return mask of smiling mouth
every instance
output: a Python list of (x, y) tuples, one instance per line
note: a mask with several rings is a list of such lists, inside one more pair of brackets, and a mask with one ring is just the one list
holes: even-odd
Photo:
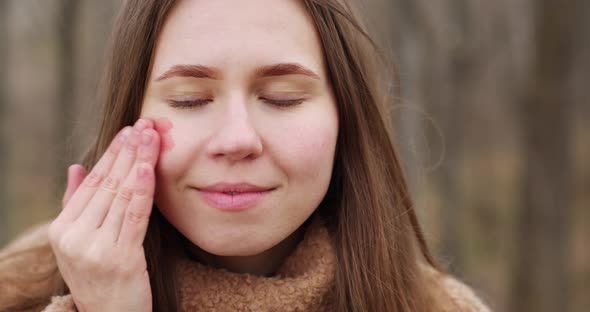
[(260, 186), (246, 182), (234, 183), (221, 182), (204, 187), (196, 187), (198, 190), (208, 192), (214, 192), (227, 193), (231, 194), (238, 193), (261, 192), (268, 191), (274, 189), (273, 187), (264, 186)]
[(241, 194), (241, 192), (235, 192), (229, 191), (231, 192), (222, 192), (223, 194), (232, 195), (232, 196), (235, 195)]
[(211, 191), (195, 188), (200, 197), (210, 206), (222, 211), (231, 212), (236, 212), (243, 211), (256, 206), (266, 199), (276, 188), (264, 190), (242, 192), (234, 191)]

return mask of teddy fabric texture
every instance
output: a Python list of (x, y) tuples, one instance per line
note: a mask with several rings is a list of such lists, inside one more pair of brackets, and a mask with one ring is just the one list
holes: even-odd
[[(336, 252), (330, 239), (328, 231), (319, 218), (314, 218), (306, 231), (304, 238), (272, 277), (267, 277), (233, 272), (208, 266), (184, 257), (175, 258), (175, 269), (177, 278), (181, 311), (334, 311), (330, 298), (335, 276), (336, 260)], [(437, 307), (434, 311), (462, 311), (485, 312), (490, 311), (473, 292), (470, 288), (453, 278), (430, 268), (425, 268), (429, 277), (441, 284), (442, 288), (452, 300), (453, 305), (448, 307)], [(50, 304), (26, 310), (28, 311), (61, 312), (77, 311), (71, 295), (52, 297)], [(35, 235), (41, 235), (41, 230)]]

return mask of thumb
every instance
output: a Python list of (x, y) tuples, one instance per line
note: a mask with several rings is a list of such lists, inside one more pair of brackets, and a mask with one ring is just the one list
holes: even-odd
[(87, 173), (83, 166), (77, 164), (73, 164), (68, 168), (67, 181), (67, 185), (62, 201), (62, 208), (65, 207), (75, 192), (83, 181), (87, 174)]

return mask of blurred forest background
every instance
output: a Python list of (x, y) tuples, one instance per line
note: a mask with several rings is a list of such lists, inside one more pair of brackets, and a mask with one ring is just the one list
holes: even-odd
[[(496, 311), (590, 311), (590, 42), (590, 1), (510, 0), (364, 0), (362, 5), (373, 33), (386, 51), (395, 57), (399, 72), (400, 101), (392, 108), (397, 135), (418, 212), (437, 259), (452, 272), (474, 287)], [(92, 139), (100, 109), (95, 100), (102, 68), (103, 55), (120, 1), (64, 0), (0, 0), (0, 173), (0, 247), (34, 224), (52, 219), (57, 215), (67, 165), (77, 161)]]

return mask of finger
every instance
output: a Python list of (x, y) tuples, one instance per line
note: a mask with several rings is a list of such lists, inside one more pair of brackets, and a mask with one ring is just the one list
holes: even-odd
[(151, 128), (153, 129), (154, 128), (154, 124), (152, 120), (147, 118), (141, 118), (137, 120), (134, 126), (134, 128), (141, 132), (146, 129)]
[(159, 156), (160, 148), (160, 135), (156, 130), (152, 129), (147, 129), (142, 132), (141, 137), (141, 144), (138, 150), (138, 154), (136, 164), (137, 165), (144, 162), (149, 164), (153, 167), (155, 167)]
[[(137, 178), (133, 174), (129, 174), (115, 198), (111, 207), (108, 212), (104, 221), (100, 228), (105, 234), (103, 235), (108, 236), (108, 240), (113, 242), (117, 240), (120, 234), (126, 210), (129, 205), (132, 198)], [(142, 163), (146, 163), (153, 167), (157, 161), (159, 151), (160, 139), (158, 133), (152, 129), (143, 130), (141, 144), (138, 151), (138, 158), (133, 170), (136, 170)]]
[(83, 166), (76, 164), (69, 166), (68, 171), (67, 187), (62, 200), (62, 208), (65, 207), (86, 176), (86, 171)]
[(137, 167), (135, 184), (132, 198), (126, 211), (124, 217), (120, 235), (117, 241), (117, 245), (123, 249), (135, 248), (140, 247), (143, 243), (147, 229), (152, 208), (155, 185), (155, 177), (153, 167), (146, 163), (142, 163)]
[(102, 224), (115, 196), (119, 190), (121, 182), (125, 180), (137, 158), (137, 151), (141, 138), (139, 133), (143, 130), (153, 128), (153, 123), (150, 119), (141, 118), (134, 125), (124, 147), (116, 159), (108, 176), (102, 183), (102, 187), (98, 189), (86, 208), (79, 217), (82, 223), (89, 228), (97, 228)]
[(61, 221), (70, 222), (76, 220), (80, 215), (88, 203), (107, 174), (110, 172), (111, 168), (125, 143), (131, 131), (131, 127), (125, 127), (116, 137), (111, 143), (104, 155), (99, 160), (88, 175), (84, 179), (78, 190), (74, 192), (68, 203), (64, 208), (58, 217)]
[(141, 123), (138, 121), (132, 130), (125, 146), (121, 151), (107, 176), (92, 198), (88, 203), (87, 207), (81, 214), (78, 220), (88, 228), (95, 229), (101, 225), (122, 183), (129, 173), (135, 162), (140, 139), (140, 133), (136, 127)]

